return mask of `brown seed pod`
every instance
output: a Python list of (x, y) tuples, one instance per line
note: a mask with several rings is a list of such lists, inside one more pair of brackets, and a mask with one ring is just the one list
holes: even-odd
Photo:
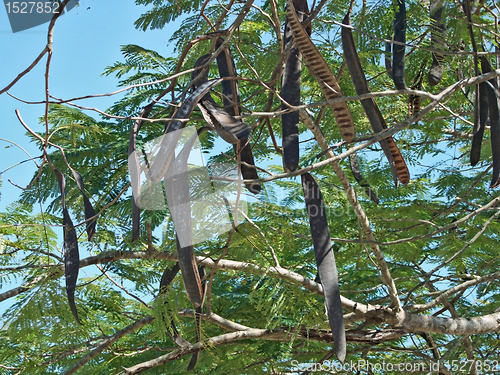
[[(306, 62), (308, 69), (318, 82), (323, 93), (327, 100), (334, 100), (342, 97), (343, 93), (335, 77), (331, 71), (327, 63), (312, 41), (298, 18), (295, 8), (291, 0), (287, 0), (287, 19), (293, 34), (293, 37)], [(346, 101), (341, 101), (330, 104), (336, 121), (343, 139), (347, 142), (351, 142), (354, 137), (354, 122)]]
[[(369, 87), (357, 53), (350, 27), (342, 27), (341, 35), (343, 48), (346, 61), (350, 61), (347, 65), (356, 91), (358, 95), (370, 93)], [(400, 151), (392, 137), (389, 137), (379, 142), (388, 160), (391, 167), (396, 185), (398, 179), (404, 185), (408, 184), (410, 180), (409, 172), (405, 161), (400, 152)], [(373, 98), (361, 99), (362, 106), (375, 133), (381, 132), (387, 128), (385, 121), (374, 99)], [(343, 25), (350, 26), (350, 13), (348, 13), (343, 20)]]

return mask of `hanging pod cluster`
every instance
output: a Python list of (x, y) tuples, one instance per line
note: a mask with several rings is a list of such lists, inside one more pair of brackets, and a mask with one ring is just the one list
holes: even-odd
[[(309, 221), (318, 272), (323, 288), (328, 317), (333, 336), (335, 353), (339, 361), (344, 361), (346, 354), (346, 342), (338, 277), (323, 198), (319, 187), (315, 180), (309, 173), (301, 174), (302, 184)], [(310, 27), (305, 28), (301, 23), (309, 13), (306, 0), (287, 0), (287, 15), (285, 27), (285, 44), (290, 50), (288, 57), (285, 62), (285, 67), (282, 85), (282, 97), (289, 105), (296, 106), (300, 104), (300, 79), (301, 65), (300, 60), (302, 55), (312, 76), (317, 80), (325, 97), (329, 100), (340, 98), (343, 94), (338, 83), (325, 60), (310, 39)], [(282, 116), (283, 138), (283, 162), (285, 170), (295, 170), (298, 166), (298, 128), (299, 114), (297, 110)], [(330, 105), (342, 136), (348, 143), (354, 139), (354, 123), (346, 102), (339, 101)], [(282, 108), (287, 110), (288, 106), (283, 104)]]
[[(498, 82), (496, 77), (488, 81), (475, 85), (474, 116), (473, 137), (471, 146), (470, 157), (470, 162), (473, 167), (479, 162), (480, 158), (483, 137), (486, 124), (489, 123), (490, 127), (490, 135), (492, 151), (493, 168), (490, 188), (497, 188), (500, 184), (500, 121), (498, 95)], [(466, 0), (463, 5), (468, 22), (468, 28), (474, 55), (474, 67), (476, 76), (491, 72), (493, 69), (489, 60), (486, 56), (481, 55), (480, 60), (481, 70), (479, 66), (479, 60), (477, 56), (478, 50), (473, 30), (472, 15), (477, 10), (470, 5), (470, 0)]]
[[(192, 229), (190, 203), (188, 168), (188, 158), (195, 141), (202, 132), (209, 130), (215, 131), (224, 140), (234, 146), (240, 172), (244, 179), (258, 179), (251, 146), (249, 142), (251, 128), (236, 116), (241, 116), (241, 110), (236, 70), (231, 52), (224, 44), (224, 40), (220, 38), (216, 40), (216, 47), (221, 49), (217, 62), (220, 78), (208, 80), (208, 61), (212, 55), (203, 55), (196, 61), (192, 77), (192, 92), (184, 101), (165, 128), (165, 135), (159, 145), (155, 159), (146, 172), (148, 180), (159, 183), (164, 178), (165, 190), (170, 210), (175, 217), (176, 241), (178, 257), (178, 267), (181, 272), (186, 294), (191, 303), (195, 306), (197, 315), (196, 321), (198, 341), (201, 340), (200, 317), (205, 297), (204, 269), (197, 266), (192, 238), (185, 238), (185, 234), (191, 237)], [(181, 132), (196, 106), (199, 108), (207, 124), (190, 137), (176, 156), (175, 151)], [(138, 240), (140, 233), (140, 196), (133, 198), (133, 241)], [(219, 108), (209, 91), (220, 83), (222, 88), (224, 108)], [(141, 125), (137, 123), (132, 130), (129, 143), (129, 157), (136, 154), (136, 137)], [(140, 167), (137, 160), (130, 162), (132, 185), (139, 186)], [(166, 270), (160, 286), (162, 288), (169, 284), (177, 272), (175, 268)], [(261, 189), (260, 183), (250, 183), (245, 185), (251, 193), (258, 194)], [(178, 335), (173, 328), (175, 342), (183, 347), (187, 342)], [(195, 367), (199, 354), (195, 352), (187, 370), (191, 370)], [(152, 107), (148, 106), (141, 112), (142, 116), (149, 114)], [(178, 237), (183, 232), (183, 241)]]
[[(331, 100), (342, 98), (343, 92), (325, 60), (310, 39), (310, 28), (301, 24), (309, 13), (306, 0), (287, 0), (287, 17), (285, 27), (285, 44), (290, 50), (285, 66), (282, 91), (282, 98), (291, 106), (300, 105), (300, 57), (303, 56), (310, 73), (317, 81), (326, 99)], [(304, 192), (319, 275), (324, 290), (326, 307), (334, 340), (335, 350), (338, 359), (343, 361), (346, 354), (345, 332), (343, 322), (337, 271), (325, 212), (323, 199), (319, 186), (311, 175), (307, 173), (302, 175), (302, 185)], [(356, 51), (350, 27), (350, 10), (343, 23), (347, 27), (342, 27), (342, 40), (345, 57), (358, 95), (369, 93), (368, 85)], [(298, 164), (298, 133), (298, 112), (293, 112), (282, 116), (283, 136), (283, 162), (285, 170), (294, 170)], [(405, 162), (392, 136), (379, 142), (391, 166), (395, 183), (408, 184), (410, 176)], [(330, 104), (341, 135), (347, 143), (354, 139), (354, 121), (346, 102), (341, 100)], [(385, 121), (374, 100), (371, 98), (360, 101), (375, 132), (381, 132), (387, 128)], [(405, 88), (404, 77), (404, 50), (394, 49), (396, 57), (395, 81), (399, 87)], [(356, 155), (350, 158), (352, 172), (359, 184), (363, 181)], [(402, 38), (401, 27), (395, 35), (395, 40), (400, 41)], [(376, 196), (369, 188), (369, 196), (375, 202), (379, 202)], [(402, 5), (403, 14), (398, 18), (404, 20), (404, 4)], [(285, 103), (281, 108), (288, 109)]]
[[(498, 93), (499, 88), (497, 79), (493, 78), (476, 86), (475, 114), (472, 145), (471, 147), (470, 160), (472, 167), (479, 162), (483, 136), (487, 121), (490, 126), (490, 136), (492, 152), (493, 168), (490, 188), (497, 188), (500, 184), (500, 118)], [(481, 55), (481, 66), (483, 75), (492, 71), (492, 67), (488, 57)]]
[[(240, 104), (239, 88), (237, 80), (222, 80), (222, 89), (224, 109), (217, 106), (210, 93), (208, 93), (199, 100), (198, 106), (206, 122), (210, 125), (211, 129), (215, 131), (227, 142), (233, 145), (238, 161), (243, 179), (258, 179), (258, 176), (251, 147), (248, 139), (251, 132), (250, 127), (241, 120), (234, 118), (242, 114)], [(237, 75), (232, 55), (228, 47), (223, 45), (223, 40), (219, 37), (216, 41), (216, 48), (222, 47), (222, 51), (217, 57), (217, 62), (220, 78), (236, 78)], [(201, 78), (196, 79), (201, 70), (195, 70), (192, 74), (192, 80), (195, 80), (193, 88), (208, 81), (208, 67), (206, 67)], [(257, 194), (261, 191), (261, 186), (258, 182), (245, 185), (251, 193)], [(195, 64), (195, 69), (200, 69), (209, 59), (212, 55), (204, 55), (197, 60)]]

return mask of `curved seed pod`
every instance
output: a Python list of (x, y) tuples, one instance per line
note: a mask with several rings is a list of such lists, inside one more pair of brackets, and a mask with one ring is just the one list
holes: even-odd
[[(173, 171), (164, 179), (166, 193), (172, 215), (175, 217), (174, 222), (177, 233), (181, 232), (185, 238), (186, 233), (191, 234), (191, 212), (189, 203), (190, 199), (189, 183), (187, 170), (187, 162), (189, 155), (194, 143), (200, 134), (209, 129), (208, 127), (201, 127), (189, 140), (185, 145), (172, 164)], [(202, 305), (204, 298), (204, 294), (194, 254), (194, 249), (192, 245), (185, 246), (181, 246), (178, 236), (176, 234), (176, 242), (178, 254), (178, 263), (170, 270), (164, 272), (160, 284), (160, 291), (170, 284), (179, 270), (181, 271), (186, 292), (189, 300), (197, 307)], [(177, 345), (182, 346), (190, 345), (191, 344), (181, 337), (172, 321), (173, 339)]]
[[(492, 179), (490, 184), (490, 188), (497, 188), (500, 184), (500, 119), (498, 99), (497, 97), (498, 87), (497, 80), (494, 78), (489, 80), (487, 85), (488, 103), (490, 124), (491, 140), (492, 154), (493, 164)], [(493, 70), (487, 56), (481, 56), (481, 64), (483, 73), (487, 73)]]
[[(213, 79), (200, 85), (183, 103), (180, 109), (176, 113), (173, 117), (173, 119), (177, 119), (184, 120), (189, 118), (194, 108), (197, 104), (205, 95), (210, 90), (214, 87), (223, 82), (223, 79)], [(184, 127), (185, 122), (177, 121), (172, 121), (167, 127), (167, 132), (173, 132), (180, 129)]]
[(372, 201), (377, 204), (379, 203), (379, 199), (375, 192), (371, 189), (370, 185), (365, 181), (362, 175), (357, 156), (357, 153), (354, 153), (349, 156), (350, 165), (353, 175), (360, 186), (364, 188), (367, 194)]
[[(301, 65), (302, 56), (298, 47), (294, 42), (288, 20), (285, 24), (284, 40), (285, 48), (291, 45), (288, 57), (286, 60), (282, 80), (281, 97), (289, 104), (293, 106), (300, 105)], [(283, 167), (286, 172), (295, 171), (299, 164), (299, 111), (282, 114), (282, 131)], [(309, 13), (307, 1), (301, 0), (296, 0), (293, 2), (300, 23), (303, 21)], [(281, 110), (287, 110), (288, 106), (282, 103)], [(310, 27), (306, 31), (310, 36)]]
[(346, 340), (338, 280), (338, 276), (325, 209), (322, 194), (315, 180), (309, 173), (301, 174), (302, 184), (309, 220), (318, 271), (324, 293), (326, 307), (334, 341), (335, 352), (338, 359), (343, 362), (346, 355)]
[[(196, 60), (194, 67), (194, 70), (191, 75), (191, 81), (193, 81), (197, 78), (200, 73), (200, 70), (203, 65), (207, 63), (211, 56), (211, 54), (205, 54)], [(191, 90), (193, 92), (203, 84), (208, 82), (209, 69), (207, 68), (202, 77), (195, 82), (193, 82)], [(210, 101), (215, 103), (209, 91), (199, 100), (199, 102), (206, 101)]]
[[(431, 0), (430, 3), (431, 29), (431, 48), (441, 50), (444, 48), (444, 42), (446, 35), (446, 31), (442, 15), (444, 7), (444, 0)], [(443, 74), (443, 68), (444, 56), (441, 54), (433, 52), (432, 55), (432, 63), (431, 68), (428, 74), (428, 80), (431, 87), (438, 84), (442, 78)]]
[[(222, 109), (218, 107), (209, 101), (204, 101), (199, 103), (200, 109), (203, 107), (202, 112), (207, 122), (213, 126), (218, 134), (227, 142), (231, 144), (237, 144), (241, 140), (247, 140), (251, 132), (251, 129), (248, 125), (232, 116)], [(208, 114), (208, 117), (204, 114)]]
[(201, 287), (201, 281), (196, 264), (196, 260), (194, 254), (194, 247), (191, 245), (184, 247), (181, 246), (178, 238), (176, 235), (176, 240), (179, 263), (187, 296), (191, 303), (196, 307), (201, 306), (203, 301)]
[[(162, 275), (160, 283), (160, 294), (165, 294), (169, 289), (171, 284), (175, 278), (180, 269), (178, 261), (175, 265), (170, 268), (167, 267)], [(167, 332), (173, 341), (180, 347), (186, 346), (191, 344), (181, 336), (174, 323), (172, 318), (169, 331), (167, 328)]]
[[(406, 89), (405, 76), (405, 45), (393, 44), (393, 79), (396, 89)], [(394, 42), (406, 43), (406, 17), (405, 0), (396, 0), (396, 5), (395, 20), (393, 25), (394, 31)]]
[(76, 170), (70, 169), (77, 185), (81, 192), (83, 197), (85, 213), (86, 225), (86, 230), (88, 235), (88, 239), (90, 242), (95, 234), (96, 219), (91, 219), (96, 215), (93, 207), (91, 203), (86, 195), (82, 177)]
[[(337, 99), (343, 96), (341, 89), (336, 79), (325, 60), (311, 40), (298, 18), (292, 0), (287, 0), (287, 19), (293, 34), (293, 37), (306, 62), (309, 72), (314, 76), (327, 100)], [(345, 101), (342, 101), (330, 104), (335, 118), (343, 139), (347, 142), (351, 142), (354, 137), (354, 121), (347, 105)]]
[[(203, 98), (198, 102), (198, 106), (204, 118), (225, 141), (231, 144), (237, 144), (239, 139), (247, 139), (251, 133), (251, 129), (248, 125), (234, 117), (225, 110), (218, 107), (208, 91)], [(194, 67), (195, 69), (203, 65), (207, 62), (211, 55), (207, 54), (199, 58), (196, 62)], [(208, 69), (203, 77), (193, 84), (193, 88), (195, 89), (200, 85), (208, 81)], [(199, 71), (194, 71), (192, 74), (192, 81), (198, 76)], [(231, 81), (223, 81), (223, 83), (228, 83)], [(230, 109), (234, 112), (234, 107)]]
[[(176, 144), (177, 144), (178, 138), (174, 138), (164, 137), (160, 146), (158, 153), (147, 174), (148, 179), (154, 182), (159, 182), (165, 175), (170, 166), (173, 158)], [(184, 101), (182, 105), (176, 113), (173, 118), (174, 119), (184, 120), (189, 118), (194, 108), (204, 95), (211, 89), (222, 82), (222, 79), (214, 79), (202, 84)], [(174, 132), (181, 129), (185, 126), (186, 122), (182, 121), (171, 121), (167, 126), (166, 133)]]
[[(346, 27), (342, 27), (341, 34), (345, 60), (350, 62), (347, 64), (356, 91), (358, 95), (370, 93), (369, 87), (356, 50), (352, 33), (350, 28)], [(391, 167), (396, 185), (397, 185), (397, 178), (404, 185), (408, 184), (410, 180), (409, 172), (406, 164), (393, 138), (389, 137), (379, 142), (388, 160)], [(367, 115), (369, 121), (375, 133), (381, 132), (387, 128), (385, 121), (374, 99), (373, 98), (361, 99), (361, 103)], [(350, 15), (348, 12), (343, 21), (343, 25), (350, 26)]]
[[(392, 48), (392, 43), (386, 42), (385, 45), (385, 65), (387, 73), (391, 79), (393, 79), (392, 64), (392, 60), (390, 60), (388, 56), (391, 54)], [(388, 37), (392, 39), (392, 37), (390, 36)]]
[[(479, 162), (480, 158), (482, 142), (485, 128), (489, 113), (488, 104), (488, 94), (487, 83), (483, 82), (478, 85), (476, 89), (475, 107), (473, 137), (471, 147), (470, 158), (470, 162), (471, 166), (475, 166)], [(484, 64), (483, 69), (484, 71)]]
[[(197, 342), (202, 342), (201, 327), (201, 322), (202, 306), (196, 308), (195, 321)], [(194, 369), (198, 360), (199, 356), (199, 350), (192, 355), (190, 362), (186, 371), (190, 371)], [(199, 265), (198, 269), (200, 276), (202, 280), (206, 278), (207, 274), (206, 273), (205, 267)], [(202, 282), (203, 299), (205, 298), (206, 290), (206, 280)]]
[[(243, 179), (257, 179), (259, 178), (256, 167), (254, 169), (255, 164), (252, 150), (251, 145), (247, 137), (239, 140), (237, 144), (234, 146), (236, 155), (240, 161), (245, 163), (249, 165), (240, 164), (240, 166)], [(259, 194), (261, 190), (261, 183), (249, 183), (245, 185), (248, 191), (254, 194)]]
[(77, 235), (72, 221), (66, 206), (65, 197), (65, 179), (63, 174), (57, 169), (53, 169), (60, 187), (63, 212), (63, 220), (64, 252), (66, 287), (69, 305), (72, 313), (76, 321), (81, 325), (76, 307), (75, 300), (75, 294), (76, 284), (78, 279), (79, 267), (80, 262)]
[[(253, 154), (248, 138), (242, 138), (234, 145), (234, 149), (239, 161), (249, 165), (240, 164), (241, 172), (244, 179), (258, 179), (259, 177), (256, 169), (251, 166), (255, 166)], [(241, 113), (238, 82), (235, 80), (223, 80), (222, 87), (224, 108), (230, 116), (239, 116)], [(237, 75), (233, 57), (229, 48), (226, 47), (217, 57), (217, 63), (220, 77), (225, 78), (236, 77)], [(261, 185), (258, 183), (246, 184), (247, 189), (252, 193), (257, 194), (261, 191)], [(217, 48), (221, 47), (223, 40), (219, 37), (216, 42)]]
[(170, 284), (172, 283), (180, 269), (178, 261), (170, 268), (167, 267), (162, 275), (160, 282), (160, 294), (165, 293), (170, 288)]

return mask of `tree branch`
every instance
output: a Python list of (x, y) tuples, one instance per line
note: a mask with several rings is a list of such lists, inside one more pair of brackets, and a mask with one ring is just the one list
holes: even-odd
[(130, 333), (135, 331), (152, 322), (153, 322), (154, 318), (150, 316), (148, 316), (128, 326), (117, 332), (113, 335), (103, 341), (98, 347), (93, 350), (74, 365), (69, 369), (64, 372), (64, 375), (69, 375), (73, 374), (81, 368), (87, 363), (96, 357), (115, 342)]

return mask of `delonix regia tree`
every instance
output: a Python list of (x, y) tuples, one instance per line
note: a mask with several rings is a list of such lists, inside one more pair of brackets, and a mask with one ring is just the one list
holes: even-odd
[[(498, 106), (498, 7), (496, 2), (409, 1), (361, 2), (287, 0), (207, 2), (135, 0), (153, 7), (135, 22), (139, 30), (162, 29), (176, 48), (173, 57), (135, 45), (122, 46), (124, 59), (105, 68), (105, 74), (116, 76), (127, 94), (110, 108), (94, 113), (80, 106), (78, 97), (59, 101), (47, 95), (43, 131), (17, 117), (43, 152), (43, 162), (17, 201), (0, 214), (1, 301), (13, 301), (1, 319), (0, 374), (91, 374), (181, 373), (250, 374), (333, 373), (495, 373), (500, 371), (499, 217), (500, 129)], [(215, 230), (205, 239), (195, 242), (198, 226), (187, 222), (195, 211), (179, 211), (171, 195), (181, 206), (217, 194), (216, 180), (224, 187), (238, 180), (219, 176), (210, 165), (233, 165), (244, 177), (237, 194), (247, 194), (246, 210), (238, 210), (227, 197), (220, 205), (232, 220), (227, 231)], [(196, 137), (209, 157), (207, 164), (213, 186), (204, 179), (187, 156)], [(182, 149), (174, 150), (185, 126), (197, 129)], [(49, 27), (49, 44), (40, 57), (53, 53), (52, 38), (57, 38), (56, 17)], [(145, 204), (154, 194), (166, 195), (168, 206)], [(181, 18), (183, 26), (169, 35), (168, 22)], [(178, 165), (184, 172), (165, 178)], [(180, 225), (188, 232), (188, 243), (182, 239)], [(8, 284), (11, 280), (22, 280), (21, 286)], [(0, 91), (4, 94), (19, 78)]]

